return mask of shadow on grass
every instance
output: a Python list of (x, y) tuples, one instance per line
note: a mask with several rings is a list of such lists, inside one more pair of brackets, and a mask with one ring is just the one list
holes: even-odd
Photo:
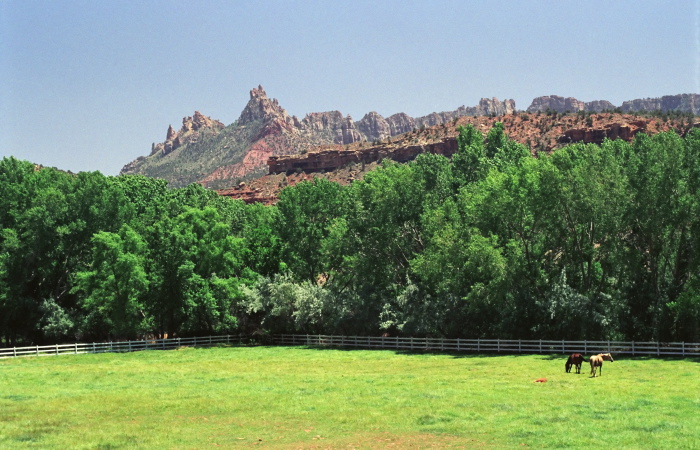
[[(388, 351), (398, 355), (446, 355), (455, 358), (483, 358), (506, 357), (529, 356), (538, 356), (540, 360), (547, 361), (561, 361), (563, 365), (569, 356), (569, 354), (556, 353), (540, 354), (536, 353), (488, 352), (463, 352), (432, 350), (415, 350), (403, 349), (381, 348), (346, 347), (302, 345), (292, 347), (314, 351), (340, 351), (344, 352), (363, 351)], [(633, 360), (638, 361), (684, 361), (700, 363), (700, 358), (696, 357), (668, 356), (661, 356), (645, 355), (635, 356), (623, 354), (613, 354), (615, 361)], [(276, 348), (281, 347), (274, 345), (264, 345), (261, 347)], [(587, 364), (592, 353), (591, 355), (585, 355)]]
[[(343, 352), (364, 351), (387, 351), (399, 355), (417, 356), (424, 355), (443, 355), (450, 356), (454, 358), (483, 358), (506, 357), (529, 356), (534, 355), (529, 353), (493, 352), (462, 352), (434, 350), (414, 350), (404, 349), (382, 348), (343, 347), (303, 345), (304, 346), (295, 346), (296, 348), (314, 351), (339, 351)], [(278, 346), (266, 346), (270, 348), (280, 347)], [(541, 355), (545, 357), (550, 355)], [(560, 358), (551, 358), (555, 360)]]

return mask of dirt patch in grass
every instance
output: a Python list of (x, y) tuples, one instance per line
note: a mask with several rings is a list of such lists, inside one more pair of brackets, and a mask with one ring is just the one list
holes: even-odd
[(360, 434), (346, 439), (334, 439), (321, 436), (315, 436), (311, 438), (311, 442), (301, 442), (289, 445), (285, 448), (304, 449), (388, 449), (394, 448), (399, 449), (415, 449), (462, 448), (494, 448), (498, 445), (477, 438), (471, 439), (463, 437), (422, 433), (418, 434), (396, 434), (388, 432), (380, 433), (373, 432)]

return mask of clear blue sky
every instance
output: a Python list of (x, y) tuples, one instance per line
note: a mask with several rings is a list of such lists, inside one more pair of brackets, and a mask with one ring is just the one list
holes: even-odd
[(534, 97), (545, 95), (571, 96), (586, 101), (605, 99), (618, 106), (625, 100), (683, 93), (700, 93), (700, 0), (572, 1), (339, 1), (224, 1), (0, 0), (0, 157), (11, 156), (74, 172), (97, 170), (115, 176), (126, 163), (150, 152), (152, 142), (163, 142), (169, 123), (178, 129), (182, 119), (197, 110), (228, 125), (236, 120), (248, 101), (250, 89), (261, 84), (291, 114), (301, 117), (310, 112), (338, 110), (358, 120), (370, 110), (386, 116), (403, 111), (414, 117), (474, 105), (483, 97), (514, 98), (519, 109), (526, 109)]

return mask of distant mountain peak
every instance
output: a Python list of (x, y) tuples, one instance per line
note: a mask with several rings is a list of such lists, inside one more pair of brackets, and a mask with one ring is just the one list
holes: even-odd
[(246, 125), (253, 122), (261, 120), (265, 122), (278, 121), (289, 123), (293, 121), (289, 116), (285, 109), (281, 107), (276, 99), (270, 100), (260, 84), (257, 89), (253, 88), (250, 92), (250, 98), (246, 106), (242, 112), (238, 120), (238, 125)]

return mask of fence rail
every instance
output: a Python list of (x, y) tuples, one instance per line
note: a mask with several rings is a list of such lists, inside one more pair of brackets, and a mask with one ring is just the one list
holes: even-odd
[[(408, 337), (309, 335), (281, 334), (271, 336), (269, 341), (272, 345), (404, 350), (409, 351), (432, 351), (451, 352), (539, 354), (554, 353), (566, 354), (577, 352), (592, 354), (608, 352), (616, 354), (626, 354), (636, 356), (677, 356), (700, 357), (700, 343), (671, 342), (665, 343), (649, 342), (537, 340), (467, 339), (420, 338)], [(10, 357), (141, 351), (175, 349), (188, 346), (199, 347), (226, 344), (249, 344), (256, 341), (249, 336), (237, 335), (214, 336), (93, 343), (80, 343), (4, 348), (0, 348), (0, 359)]]
[(606, 353), (660, 356), (700, 356), (700, 343), (671, 342), (665, 343), (654, 342), (592, 341), (538, 340), (469, 339), (416, 338), (408, 337), (337, 336), (321, 335), (300, 335), (283, 334), (272, 336), (273, 344), (293, 346), (297, 345), (348, 348), (387, 349), (418, 351), (474, 352), (479, 353), (528, 353), (532, 354), (555, 353), (565, 354), (578, 352), (586, 354)]
[(182, 347), (195, 347), (210, 346), (222, 344), (242, 344), (250, 342), (250, 338), (246, 336), (232, 335), (216, 336), (141, 340), (95, 343), (78, 343), (6, 348), (0, 348), (0, 359), (9, 357), (55, 355), (122, 352), (129, 352), (147, 350), (157, 350), (176, 349)]

